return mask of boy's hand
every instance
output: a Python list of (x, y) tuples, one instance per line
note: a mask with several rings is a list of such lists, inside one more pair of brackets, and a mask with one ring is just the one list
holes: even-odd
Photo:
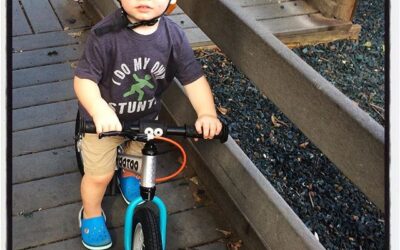
[(200, 115), (195, 123), (195, 126), (198, 133), (203, 134), (203, 138), (206, 139), (212, 139), (214, 136), (219, 134), (222, 128), (222, 124), (216, 116), (208, 115)]
[(122, 126), (117, 116), (113, 110), (110, 107), (106, 106), (106, 107), (97, 113), (95, 113), (92, 117), (96, 127), (96, 133), (98, 134), (103, 132), (116, 131), (120, 131), (122, 130)]

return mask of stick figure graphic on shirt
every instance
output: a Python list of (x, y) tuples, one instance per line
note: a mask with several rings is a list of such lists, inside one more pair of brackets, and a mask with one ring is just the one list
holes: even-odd
[(150, 75), (145, 75), (144, 79), (139, 78), (136, 74), (133, 74), (133, 77), (135, 81), (135, 82), (131, 87), (129, 92), (124, 93), (123, 97), (127, 97), (136, 93), (138, 93), (139, 97), (138, 96), (138, 101), (140, 101), (143, 99), (144, 91), (142, 90), (144, 87), (148, 87), (153, 90), (154, 86), (151, 82), (148, 81), (152, 78), (151, 77)]

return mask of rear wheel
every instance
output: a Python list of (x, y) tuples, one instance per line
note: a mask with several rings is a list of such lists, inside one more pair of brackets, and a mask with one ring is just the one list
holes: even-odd
[(80, 143), (80, 137), (79, 139), (80, 131), (80, 115), (78, 110), (77, 114), (75, 128), (74, 146), (75, 150), (76, 157), (77, 163), (78, 168), (82, 176), (84, 175), (84, 169), (83, 164), (82, 155), (80, 151), (78, 143)]
[(135, 213), (133, 219), (133, 225), (132, 246), (132, 250), (162, 250), (161, 235), (158, 221), (154, 213), (151, 209), (147, 208), (139, 208)]

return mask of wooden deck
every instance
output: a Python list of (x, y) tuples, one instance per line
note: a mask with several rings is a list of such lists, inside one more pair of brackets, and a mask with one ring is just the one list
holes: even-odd
[[(254, 20), (261, 23), (266, 32), (272, 33), (282, 42), (290, 48), (313, 44), (324, 43), (342, 39), (348, 39), (357, 40), (362, 26), (348, 21), (325, 17), (320, 11), (315, 8), (306, 0), (238, 0), (240, 6), (246, 14), (246, 18)], [(207, 45), (211, 45), (213, 43), (179, 7), (172, 14), (172, 18), (186, 30), (189, 37), (195, 47)]]
[[(78, 226), (78, 212), (81, 206), (79, 187), (81, 178), (76, 165), (73, 144), (74, 121), (77, 107), (72, 85), (73, 69), (81, 54), (86, 31), (94, 24), (77, 2), (66, 0), (13, 0), (13, 72), (13, 87), (12, 169), (13, 173), (12, 186), (12, 219), (13, 249), (84, 249), (80, 241), (80, 232)], [(196, 175), (190, 168), (189, 159), (189, 169), (182, 175), (174, 180), (157, 186), (158, 195), (164, 199), (169, 210), (169, 217), (167, 249), (224, 249), (228, 240), (220, 230), (231, 231), (222, 213), (206, 195), (201, 184), (195, 184)], [(110, 228), (114, 244), (113, 249), (123, 249), (123, 212), (126, 206), (120, 195), (104, 197), (104, 209), (108, 218), (107, 223)], [(203, 44), (204, 36), (200, 34), (195, 34), (193, 24), (188, 20), (181, 23), (192, 33), (193, 43)], [(166, 156), (161, 163), (161, 172), (171, 171), (166, 165), (177, 160)]]

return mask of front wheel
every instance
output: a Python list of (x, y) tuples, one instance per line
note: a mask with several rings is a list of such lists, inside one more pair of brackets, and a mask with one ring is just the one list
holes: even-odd
[(162, 246), (160, 229), (158, 221), (153, 211), (148, 208), (141, 208), (134, 212), (133, 223), (133, 228), (132, 243), (133, 241), (132, 248), (134, 250), (162, 250)]

